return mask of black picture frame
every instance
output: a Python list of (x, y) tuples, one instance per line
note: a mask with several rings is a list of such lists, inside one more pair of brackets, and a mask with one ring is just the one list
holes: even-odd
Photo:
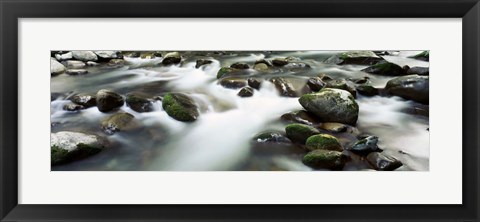
[[(101, 0), (0, 0), (1, 29), (0, 46), (1, 57), (0, 62), (1, 71), (0, 78), (0, 175), (1, 179), (0, 190), (1, 199), (0, 214), (1, 221), (189, 221), (193, 220), (212, 221), (409, 221), (479, 221), (479, 146), (478, 139), (479, 86), (479, 44), (480, 6), (477, 0), (287, 0), (146, 0), (121, 0), (115, 1)], [(423, 18), (462, 18), (463, 54), (462, 76), (463, 130), (463, 205), (457, 205), (30, 205), (18, 204), (18, 157), (17, 153), (18, 123), (18, 69), (18, 18), (59, 18), (61, 17), (75, 18), (79, 17), (102, 18), (163, 17), (210, 17), (214, 18), (231, 17), (271, 18), (284, 17), (291, 18), (298, 17), (307, 18), (320, 17)]]

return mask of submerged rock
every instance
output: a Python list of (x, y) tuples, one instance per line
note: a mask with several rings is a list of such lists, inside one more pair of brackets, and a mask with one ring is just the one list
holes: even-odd
[(412, 58), (419, 60), (425, 61), (429, 61), (429, 51), (424, 51), (416, 55), (409, 57)]
[(217, 79), (219, 79), (223, 77), (227, 74), (232, 72), (236, 70), (235, 69), (227, 67), (221, 67), (217, 73)]
[(379, 90), (372, 86), (367, 84), (364, 84), (356, 86), (356, 91), (360, 94), (366, 96), (374, 96), (379, 94)]
[(368, 162), (375, 170), (384, 171), (392, 171), (402, 166), (403, 164), (398, 160), (394, 158), (378, 152), (373, 152), (369, 154), (368, 154), (366, 158)]
[(255, 136), (253, 140), (256, 142), (261, 143), (291, 143), (290, 139), (289, 139), (282, 134), (282, 133), (274, 131), (266, 131), (268, 132), (263, 132)]
[(162, 64), (166, 65), (177, 64), (181, 62), (181, 56), (179, 52), (170, 52), (165, 55), (162, 61)]
[(330, 132), (336, 133), (345, 132), (347, 129), (348, 128), (347, 125), (339, 123), (332, 123), (326, 122), (328, 123), (321, 123), (323, 124), (319, 127), (322, 129), (326, 130)]
[(127, 113), (117, 113), (102, 121), (101, 126), (103, 130), (106, 134), (111, 135), (115, 133), (115, 132), (127, 130), (127, 129), (132, 128), (132, 121), (135, 117), (131, 114)]
[(66, 69), (64, 65), (63, 65), (59, 62), (53, 58), (51, 58), (50, 61), (50, 65), (51, 75), (57, 75), (62, 73), (65, 72)]
[(249, 97), (253, 96), (254, 92), (253, 88), (248, 87), (244, 87), (239, 91), (238, 96), (243, 97)]
[(168, 93), (163, 97), (162, 106), (169, 116), (179, 121), (188, 122), (195, 121), (199, 116), (199, 110), (197, 105), (194, 100), (187, 95), (182, 93)]
[(196, 67), (197, 69), (204, 65), (210, 64), (213, 62), (210, 60), (204, 59), (200, 59), (196, 61), (195, 69)]
[(255, 89), (259, 90), (261, 86), (261, 80), (260, 80), (256, 78), (248, 78), (247, 81), (248, 86), (249, 86)]
[(254, 69), (258, 71), (267, 71), (269, 68), (269, 66), (264, 63), (257, 63), (259, 64), (255, 64), (253, 68)]
[(80, 75), (87, 74), (88, 72), (87, 70), (83, 69), (67, 69), (66, 72), (66, 74), (71, 75)]
[(51, 166), (68, 163), (73, 161), (83, 159), (90, 156), (94, 155), (100, 152), (109, 145), (108, 144), (107, 140), (96, 135), (85, 134), (83, 133), (62, 131), (57, 133), (51, 133), (50, 139), (51, 139)]
[(97, 55), (94, 52), (90, 51), (72, 51), (73, 58), (77, 59), (75, 60), (85, 61), (83, 62), (92, 61), (97, 61), (98, 59)]
[(412, 74), (425, 75), (429, 75), (429, 67), (413, 67), (408, 69), (407, 74), (411, 75)]
[(320, 134), (320, 132), (315, 128), (311, 126), (302, 124), (294, 123), (296, 124), (291, 124), (287, 125), (285, 129), (287, 137), (294, 142), (302, 144), (306, 144), (305, 143), (309, 137), (313, 135)]
[(429, 76), (409, 75), (395, 78), (387, 82), (386, 87), (385, 86), (386, 91), (392, 95), (399, 96), (405, 99), (412, 100), (420, 103), (427, 104), (429, 103)]
[(80, 93), (80, 94), (73, 95), (70, 99), (73, 103), (84, 106), (86, 108), (96, 106), (96, 96), (94, 95), (84, 93)]
[(149, 112), (153, 111), (153, 104), (151, 100), (146, 97), (139, 94), (133, 93), (131, 93), (126, 95), (126, 99), (125, 99), (127, 106), (128, 106), (133, 110), (137, 112)]
[(66, 104), (63, 106), (63, 110), (70, 111), (78, 111), (86, 108), (84, 106), (72, 103), (68, 103), (70, 104)]
[(322, 169), (338, 170), (342, 170), (345, 164), (349, 159), (346, 155), (341, 152), (337, 151), (318, 149), (310, 152), (304, 156), (302, 161), (306, 165), (311, 167), (315, 169)]
[(242, 63), (238, 62), (233, 64), (229, 67), (231, 68), (238, 69), (249, 69), (249, 65), (245, 63)]
[(308, 111), (316, 115), (321, 121), (326, 122), (334, 122), (343, 123), (351, 125), (355, 125), (358, 118), (359, 107), (352, 95), (348, 91), (337, 89), (333, 89), (327, 88), (320, 91), (316, 93), (308, 94), (303, 95), (299, 100), (300, 104)]
[(306, 145), (307, 149), (312, 150), (322, 149), (322, 150), (343, 151), (343, 149), (340, 143), (336, 137), (326, 134), (320, 134), (316, 135), (313, 135), (309, 137), (306, 141)]
[(367, 137), (358, 141), (355, 144), (354, 143), (350, 149), (352, 152), (365, 155), (372, 152), (381, 151), (377, 144), (378, 142), (378, 137), (374, 136), (367, 136)]
[(285, 58), (275, 58), (272, 60), (272, 64), (275, 66), (284, 66), (288, 64), (290, 62)]
[(116, 93), (110, 90), (104, 89), (97, 91), (96, 98), (96, 103), (99, 110), (99, 111), (104, 112), (109, 112), (115, 109), (119, 108), (124, 105), (124, 101), (123, 97)]
[(301, 111), (296, 111), (287, 113), (282, 115), (281, 118), (283, 120), (293, 122), (302, 123), (300, 124), (315, 125), (320, 123), (319, 119), (313, 114), (303, 110), (299, 110)]
[(292, 97), (296, 97), (297, 95), (293, 86), (289, 81), (284, 78), (280, 77), (276, 77), (269, 80), (273, 83), (280, 94), (281, 96)]
[(393, 63), (387, 62), (383, 62), (376, 64), (361, 70), (368, 73), (381, 75), (392, 76), (397, 76), (404, 75), (405, 73), (404, 69), (398, 65)]
[(307, 80), (307, 84), (310, 89), (315, 92), (317, 92), (324, 88), (326, 85), (326, 83), (319, 77), (312, 77)]
[(245, 79), (233, 77), (228, 77), (226, 78), (220, 79), (218, 83), (224, 87), (227, 88), (234, 89), (238, 89), (246, 86), (247, 85), (247, 81)]
[(372, 65), (385, 60), (374, 53), (375, 52), (369, 51), (348, 51), (350, 52), (345, 52), (337, 54), (331, 57), (324, 61), (325, 63), (330, 64), (344, 65), (348, 64), (363, 65)]

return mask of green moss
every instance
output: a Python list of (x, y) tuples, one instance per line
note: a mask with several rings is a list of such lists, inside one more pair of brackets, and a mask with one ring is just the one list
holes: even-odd
[(298, 143), (305, 144), (307, 138), (313, 135), (319, 134), (320, 132), (315, 128), (314, 127), (302, 124), (294, 123), (296, 124), (291, 124), (287, 125), (285, 129), (287, 137), (293, 141)]
[(388, 62), (384, 62), (386, 63), (379, 63), (372, 66), (373, 67), (379, 69), (380, 72), (392, 72), (400, 70), (403, 68), (396, 64)]
[(412, 58), (429, 58), (429, 51), (424, 51), (416, 55), (412, 56)]
[(51, 146), (51, 165), (57, 165), (63, 163), (65, 158), (67, 155), (68, 151), (59, 147), (55, 145)]
[(341, 170), (343, 167), (345, 163), (348, 158), (341, 153), (342, 152), (327, 150), (314, 150), (305, 155), (302, 160), (305, 165), (318, 169), (319, 168), (324, 168), (334, 170)]
[(302, 95), (299, 99), (299, 101), (301, 104), (305, 104), (310, 102), (316, 98), (317, 96), (313, 93), (308, 93), (310, 94), (306, 94)]
[(306, 145), (307, 149), (311, 150), (315, 150), (319, 149), (326, 150), (341, 151), (343, 150), (341, 145), (337, 139), (336, 137), (326, 134), (321, 134), (317, 135), (314, 135), (309, 137), (306, 141)]
[(67, 163), (71, 162), (75, 160), (83, 159), (87, 157), (91, 156), (100, 152), (102, 149), (98, 147), (94, 147), (87, 144), (82, 143), (78, 143), (76, 149), (75, 149), (69, 152), (69, 151), (55, 145), (51, 146), (51, 165), (58, 165)]
[(217, 73), (217, 79), (220, 79), (221, 78), (226, 74), (233, 71), (235, 69), (227, 67), (222, 67)]
[(166, 111), (168, 115), (177, 120), (182, 121), (188, 122), (196, 120), (199, 114), (196, 106), (193, 101), (188, 96), (181, 94), (177, 94), (169, 93), (164, 96), (162, 103), (162, 108)]

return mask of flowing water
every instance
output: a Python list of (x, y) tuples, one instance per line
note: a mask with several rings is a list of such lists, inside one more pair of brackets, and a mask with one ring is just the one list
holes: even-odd
[[(324, 73), (335, 78), (358, 78), (369, 76), (373, 86), (383, 88), (390, 77), (374, 75), (359, 71), (367, 66), (351, 65), (341, 66), (324, 64), (320, 62), (338, 52), (328, 51), (307, 51), (305, 52), (244, 52), (237, 55), (192, 56), (178, 65), (166, 66), (159, 65), (162, 59), (125, 58), (126, 66), (117, 68), (91, 67), (88, 74), (79, 76), (60, 75), (51, 78), (51, 92), (59, 96), (51, 102), (51, 112), (52, 132), (69, 131), (92, 133), (108, 137), (112, 147), (94, 156), (68, 164), (53, 167), (52, 170), (176, 170), (191, 171), (214, 170), (312, 170), (301, 162), (302, 152), (297, 146), (285, 144), (277, 146), (274, 153), (257, 152), (269, 148), (252, 142), (252, 138), (257, 134), (266, 130), (284, 131), (286, 123), (279, 120), (281, 115), (288, 112), (303, 109), (296, 98), (280, 96), (272, 82), (264, 81), (260, 90), (255, 92), (252, 97), (244, 98), (237, 96), (238, 89), (227, 89), (217, 83), (216, 75), (221, 66), (228, 66), (236, 62), (244, 62), (252, 65), (257, 59), (293, 56), (307, 62), (313, 68), (299, 76), (294, 73), (277, 74), (291, 77), (296, 84), (303, 84), (308, 77)], [(417, 104), (398, 97), (365, 97), (358, 95), (357, 99), (360, 109), (359, 119), (356, 127), (359, 132), (379, 136), (379, 146), (388, 154), (402, 161), (404, 165), (398, 170), (429, 170), (429, 124), (428, 117), (408, 114), (404, 110)], [(132, 114), (140, 127), (109, 136), (102, 132), (100, 122), (112, 114), (99, 112), (97, 108), (93, 107), (77, 112), (69, 112), (62, 109), (63, 105), (71, 102), (64, 97), (76, 93), (93, 93), (106, 88), (123, 95), (132, 92), (140, 92), (152, 97), (162, 95), (168, 92), (186, 92), (200, 105), (201, 116), (193, 123), (184, 123), (170, 118), (162, 108), (161, 101), (154, 102), (154, 112), (137, 113), (125, 105), (120, 110)], [(428, 67), (428, 62), (406, 58), (419, 52), (407, 51), (391, 56), (383, 57), (388, 61), (403, 65)], [(365, 170), (369, 168), (363, 164), (354, 161), (346, 165), (345, 170)], [(214, 63), (195, 68), (196, 58), (210, 58)]]

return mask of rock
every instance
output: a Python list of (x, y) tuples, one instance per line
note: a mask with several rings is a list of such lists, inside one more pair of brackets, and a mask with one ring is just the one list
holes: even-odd
[(325, 82), (325, 81), (329, 81), (334, 79), (333, 78), (323, 73), (319, 74), (318, 76), (321, 80)]
[(261, 86), (261, 80), (254, 78), (248, 78), (247, 81), (248, 86), (249, 86), (255, 89), (259, 90)]
[(258, 71), (267, 71), (269, 69), (268, 65), (267, 65), (264, 63), (257, 63), (259, 64), (255, 64), (253, 68), (254, 69)]
[(249, 65), (245, 63), (240, 63), (238, 62), (233, 64), (229, 67), (231, 68), (238, 69), (249, 69)]
[(90, 61), (97, 61), (98, 59), (97, 55), (94, 52), (90, 51), (72, 51), (73, 58), (77, 59), (75, 60), (80, 60), (85, 62)]
[(77, 111), (81, 110), (85, 108), (84, 106), (72, 103), (68, 103), (70, 104), (66, 104), (63, 106), (63, 110), (70, 111)]
[(360, 85), (356, 86), (356, 91), (362, 95), (367, 96), (374, 96), (379, 94), (379, 90), (372, 86), (367, 84), (362, 84), (364, 85)]
[(244, 87), (239, 91), (238, 96), (243, 97), (249, 97), (253, 96), (254, 92), (253, 88), (248, 87)]
[(366, 158), (368, 163), (376, 170), (383, 171), (392, 171), (402, 166), (403, 164), (398, 160), (394, 158), (378, 152), (373, 152), (369, 154), (368, 154)]
[(117, 51), (95, 51), (94, 53), (99, 57), (105, 59), (110, 59), (121, 58), (122, 56), (121, 57), (121, 52)]
[(309, 137), (320, 133), (317, 129), (311, 126), (302, 124), (294, 123), (295, 124), (291, 124), (287, 125), (285, 129), (287, 137), (292, 141), (297, 143), (304, 144), (306, 144), (305, 143)]
[(283, 120), (291, 122), (295, 122), (303, 124), (311, 125), (315, 125), (319, 123), (320, 122), (317, 117), (313, 114), (303, 110), (299, 110), (301, 111), (296, 111), (287, 113), (282, 115), (281, 118)]
[(71, 98), (68, 99), (74, 103), (82, 106), (86, 108), (96, 106), (96, 96), (94, 95), (82, 93), (80, 94), (73, 95)]
[(195, 121), (199, 116), (199, 110), (197, 105), (194, 100), (187, 95), (182, 93), (169, 93), (164, 96), (162, 103), (162, 106), (169, 116), (177, 120), (187, 122)]
[(244, 87), (247, 85), (247, 81), (245, 79), (233, 77), (227, 77), (227, 78), (220, 79), (218, 83), (224, 87), (226, 88), (237, 89)]
[(320, 169), (325, 168), (323, 169), (338, 170), (342, 170), (345, 164), (348, 160), (349, 158), (341, 152), (337, 151), (327, 150), (317, 149), (319, 150), (314, 150), (310, 152), (304, 156), (302, 162), (306, 165), (311, 167), (315, 169)]
[(129, 53), (125, 56), (132, 58), (139, 58), (140, 56), (140, 52), (131, 52)]
[(356, 97), (356, 89), (353, 83), (344, 79), (340, 79), (338, 80), (332, 80), (326, 81), (326, 85), (325, 88), (332, 88), (345, 90), (349, 92), (355, 99)]
[(362, 71), (373, 74), (383, 75), (390, 76), (397, 76), (404, 75), (405, 73), (404, 69), (398, 65), (393, 63), (387, 62), (381, 62), (361, 70)]
[(307, 80), (307, 84), (308, 86), (312, 91), (317, 92), (324, 88), (326, 85), (326, 83), (322, 81), (323, 80), (319, 77), (312, 77)]
[(101, 112), (109, 112), (116, 109), (121, 107), (124, 103), (124, 101), (123, 97), (116, 93), (112, 91), (104, 89), (97, 91), (96, 97), (96, 101), (97, 107)]
[(217, 79), (219, 79), (226, 75), (227, 74), (232, 72), (236, 70), (235, 69), (227, 67), (222, 67), (222, 69), (221, 67), (217, 73)]
[(253, 140), (256, 142), (261, 143), (291, 143), (290, 139), (289, 139), (282, 134), (282, 133), (274, 131), (266, 131), (268, 132), (263, 132), (255, 136)]
[(121, 67), (125, 65), (125, 60), (123, 59), (112, 59), (106, 64), (109, 66), (113, 68)]
[(66, 74), (71, 75), (78, 75), (87, 74), (88, 72), (87, 70), (83, 69), (67, 69), (66, 72)]
[(300, 62), (289, 62), (289, 63), (283, 66), (283, 68), (284, 68), (291, 71), (300, 70), (310, 69), (312, 67), (306, 63)]
[(276, 77), (269, 80), (273, 83), (280, 94), (281, 96), (292, 97), (296, 97), (297, 95), (293, 86), (289, 81), (281, 77)]
[(162, 61), (162, 64), (167, 65), (176, 64), (180, 63), (181, 59), (181, 57), (179, 53), (177, 52), (170, 52), (165, 55)]
[(303, 95), (299, 100), (300, 104), (308, 111), (314, 114), (323, 122), (335, 122), (347, 124), (351, 125), (355, 125), (358, 118), (359, 107), (352, 95), (348, 91), (337, 89), (331, 89), (327, 88), (320, 91), (316, 93), (308, 94)]
[(61, 61), (69, 60), (73, 59), (73, 55), (72, 52), (67, 52), (69, 53), (59, 54), (55, 54), (55, 56), (56, 60)]
[(254, 63), (255, 65), (260, 64), (264, 64), (268, 67), (269, 67), (273, 66), (272, 62), (268, 60), (264, 59), (259, 59), (261, 60), (258, 60)]
[(204, 65), (210, 64), (213, 62), (210, 60), (204, 59), (200, 59), (196, 61), (195, 69), (196, 67), (197, 69)]
[(326, 134), (320, 134), (316, 135), (313, 135), (307, 138), (306, 143), (305, 143), (308, 150), (315, 150), (319, 149), (337, 151), (343, 151), (343, 149), (340, 143), (336, 137)]
[(345, 132), (347, 129), (348, 128), (347, 125), (339, 123), (330, 123), (326, 122), (328, 123), (321, 123), (323, 124), (319, 127), (322, 129), (326, 130), (330, 132), (336, 133)]
[(66, 69), (64, 65), (63, 65), (59, 62), (53, 58), (51, 58), (50, 63), (51, 76), (52, 75), (57, 75), (62, 73), (65, 72)]
[(117, 113), (103, 120), (101, 124), (102, 129), (106, 134), (111, 135), (115, 133), (115, 132), (127, 130), (127, 129), (132, 128), (132, 121), (135, 117), (131, 114), (121, 112), (123, 113)]
[(364, 84), (369, 83), (369, 79), (371, 79), (367, 76), (365, 76), (361, 78), (349, 78), (348, 80), (356, 84)]
[(412, 58), (419, 60), (425, 61), (429, 61), (429, 51), (424, 51), (416, 55), (409, 57)]
[(149, 112), (153, 111), (153, 104), (151, 100), (142, 95), (134, 93), (131, 93), (126, 95), (126, 99), (125, 99), (127, 106), (128, 106), (133, 110), (140, 113), (145, 112)]
[(98, 66), (99, 64), (99, 63), (91, 61), (86, 62), (86, 65), (89, 66)]
[(409, 69), (408, 68), (407, 74), (412, 75), (412, 74), (425, 75), (429, 75), (429, 67), (413, 67)]
[(392, 95), (399, 96), (405, 99), (412, 100), (420, 103), (427, 104), (429, 103), (429, 76), (407, 75), (409, 76), (404, 76), (395, 78), (387, 82), (386, 87), (385, 86), (386, 91)]
[(384, 60), (384, 59), (376, 55), (374, 52), (370, 51), (348, 51), (350, 52), (345, 52), (337, 54), (331, 57), (324, 61), (325, 63), (330, 64), (344, 65), (348, 64), (363, 65), (372, 65)]
[(290, 62), (285, 58), (275, 58), (272, 60), (272, 64), (275, 66), (284, 66), (288, 64)]
[(85, 67), (86, 65), (83, 61), (71, 60), (67, 61), (65, 63), (68, 68), (77, 69)]
[(68, 163), (76, 160), (83, 159), (98, 153), (108, 146), (107, 140), (98, 136), (75, 132), (62, 131), (57, 133), (51, 133), (50, 139), (51, 141), (51, 166), (56, 165)]
[(351, 146), (350, 150), (355, 153), (363, 155), (365, 155), (372, 152), (381, 151), (381, 150), (377, 145), (378, 141), (378, 137), (374, 136), (369, 136), (367, 137), (356, 142), (356, 143)]

